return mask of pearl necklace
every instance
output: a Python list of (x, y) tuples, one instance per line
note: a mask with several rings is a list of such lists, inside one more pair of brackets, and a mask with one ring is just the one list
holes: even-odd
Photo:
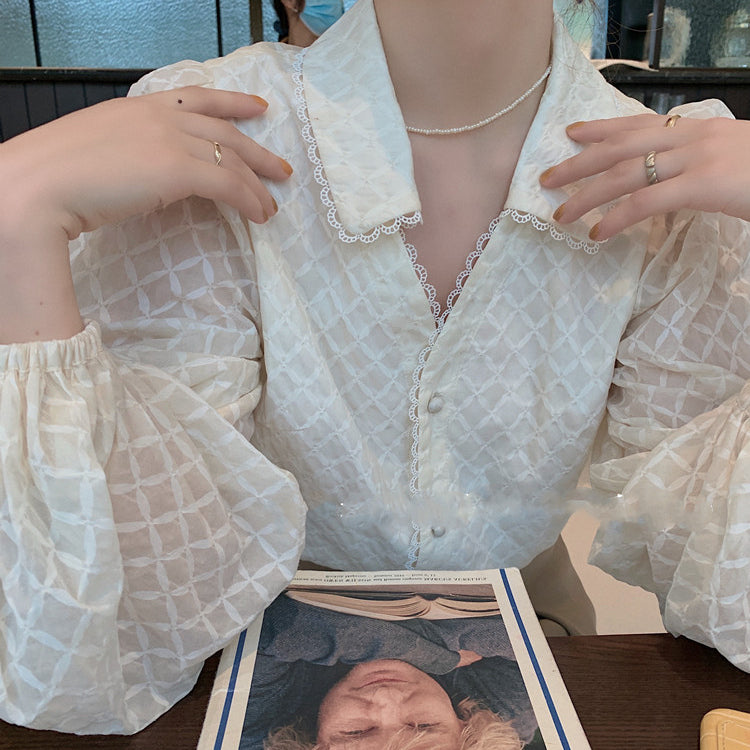
[(493, 122), (513, 110), (531, 95), (545, 80), (550, 75), (552, 65), (550, 64), (539, 79), (525, 92), (510, 104), (494, 114), (476, 123), (459, 127), (440, 129), (442, 128), (425, 129), (406, 125), (406, 131), (410, 133), (428, 136), (451, 135), (469, 132), (483, 127)]

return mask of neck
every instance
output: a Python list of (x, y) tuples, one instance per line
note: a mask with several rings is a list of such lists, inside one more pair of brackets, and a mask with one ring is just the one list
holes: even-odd
[(288, 11), (288, 21), (289, 33), (287, 41), (290, 44), (302, 47), (307, 47), (315, 41), (317, 37), (301, 20), (298, 13)]
[(393, 85), (406, 122), (413, 125), (432, 127), (452, 127), (480, 120), (515, 99), (536, 81), (548, 65), (552, 31), (551, 0), (472, 0), (466, 3), (455, 0), (374, 0), (378, 23)]

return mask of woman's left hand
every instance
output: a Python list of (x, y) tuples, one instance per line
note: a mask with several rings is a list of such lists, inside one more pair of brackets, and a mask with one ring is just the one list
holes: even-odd
[[(750, 121), (716, 117), (707, 119), (679, 118), (668, 128), (666, 115), (644, 114), (635, 116), (575, 123), (567, 128), (568, 137), (585, 147), (580, 153), (547, 170), (539, 177), (543, 187), (556, 188), (586, 178), (583, 187), (555, 211), (554, 219), (563, 225), (574, 221), (596, 207), (616, 202), (591, 232), (592, 239), (603, 240), (648, 217), (686, 208), (711, 212), (720, 212), (750, 221)], [(649, 185), (645, 158), (652, 150), (655, 154), (654, 167), (658, 182)]]

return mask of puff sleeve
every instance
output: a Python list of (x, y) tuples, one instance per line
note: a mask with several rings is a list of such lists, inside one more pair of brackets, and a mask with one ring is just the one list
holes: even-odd
[(591, 484), (615, 496), (602, 514), (602, 523), (592, 551), (592, 562), (621, 579), (657, 593), (667, 629), (715, 647), (736, 665), (750, 672), (750, 432), (748, 422), (750, 363), (750, 225), (718, 214), (696, 214), (686, 211), (653, 222), (650, 245), (654, 249), (648, 256), (633, 317), (621, 343), (605, 423), (592, 457)]
[(12, 723), (76, 733), (133, 733), (152, 721), (191, 689), (205, 659), (245, 626), (275, 597), (295, 572), (303, 540), (305, 507), (293, 476), (273, 465), (250, 444), (253, 410), (261, 395), (262, 352), (249, 230), (239, 216), (208, 201), (192, 199), (93, 233), (72, 249), (72, 264), (85, 330), (69, 340), (0, 346), (0, 717)]

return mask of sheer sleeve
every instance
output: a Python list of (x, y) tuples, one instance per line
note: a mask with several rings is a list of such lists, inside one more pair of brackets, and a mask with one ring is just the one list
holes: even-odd
[(0, 346), (0, 717), (13, 723), (80, 733), (132, 733), (149, 723), (191, 689), (205, 659), (249, 623), (278, 593), (295, 571), (303, 540), (304, 507), (294, 478), (272, 464), (250, 444), (253, 410), (261, 395), (262, 352), (248, 226), (236, 214), (195, 198), (94, 233), (73, 247), (72, 261), (80, 307), (88, 322), (84, 331), (69, 340)]
[(750, 397), (750, 228), (747, 223), (719, 215), (683, 213), (654, 223), (648, 257), (633, 318), (621, 341), (606, 421), (594, 451), (591, 470), (592, 485), (616, 496), (603, 514), (591, 561), (619, 578), (657, 593), (668, 630), (716, 647), (735, 664), (750, 672), (750, 431), (747, 426)]

